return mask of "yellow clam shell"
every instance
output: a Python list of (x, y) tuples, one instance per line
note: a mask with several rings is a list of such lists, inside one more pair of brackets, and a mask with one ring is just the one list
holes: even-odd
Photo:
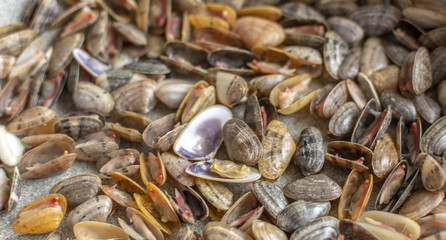
[(17, 220), (13, 223), (12, 228), (14, 232), (24, 234), (41, 234), (50, 232), (56, 230), (59, 226), (63, 218), (66, 211), (67, 204), (66, 200), (64, 196), (59, 194), (49, 194), (29, 203), (18, 212), (17, 216)]

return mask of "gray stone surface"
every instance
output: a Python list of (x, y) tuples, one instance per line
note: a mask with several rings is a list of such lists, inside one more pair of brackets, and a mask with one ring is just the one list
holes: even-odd
[[(45, 239), (48, 234), (32, 236), (18, 235), (11, 230), (11, 226), (19, 209), (28, 203), (42, 196), (47, 194), (51, 186), (61, 180), (78, 174), (87, 173), (98, 173), (94, 163), (85, 162), (76, 160), (72, 168), (60, 174), (42, 179), (32, 180), (21, 179), (20, 184), (20, 203), (12, 212), (0, 214), (0, 239)], [(326, 145), (327, 137), (326, 133), (328, 125), (328, 120), (317, 119), (310, 114), (308, 107), (299, 112), (289, 116), (279, 116), (279, 120), (283, 121), (287, 126), (294, 140), (297, 141), (302, 128), (312, 125), (319, 127), (324, 136)], [(0, 26), (20, 21), (24, 9), (28, 0), (0, 0)], [(321, 171), (325, 173), (342, 187), (349, 171), (335, 167), (327, 163)], [(292, 162), (285, 173), (275, 183), (281, 188), (288, 183), (299, 178), (303, 177)], [(60, 99), (58, 104), (55, 108), (59, 116), (68, 112), (75, 111), (70, 97), (64, 92), (64, 96)], [(250, 184), (224, 184), (234, 191), (234, 202), (244, 193), (250, 190)], [(155, 111), (148, 113), (147, 116), (152, 120), (156, 119), (170, 111), (163, 105), (159, 104)], [(115, 206), (115, 211), (113, 215), (109, 217), (108, 222), (112, 223), (116, 223), (119, 216), (123, 217), (123, 208), (119, 206)], [(65, 238), (74, 239), (74, 236), (71, 230), (67, 228), (64, 220), (58, 230), (64, 233)], [(234, 107), (234, 117), (243, 118), (244, 106)], [(337, 216), (337, 201), (333, 201), (330, 215)], [(375, 192), (370, 199), (370, 203), (375, 201), (377, 189), (382, 185), (374, 186)], [(222, 148), (216, 157), (223, 159), (227, 156)], [(204, 223), (198, 223), (193, 227), (200, 233)], [(321, 87), (324, 83), (318, 79), (312, 88)], [(141, 144), (135, 147), (145, 152), (149, 150)], [(0, 119), (1, 122), (5, 123), (5, 119)]]

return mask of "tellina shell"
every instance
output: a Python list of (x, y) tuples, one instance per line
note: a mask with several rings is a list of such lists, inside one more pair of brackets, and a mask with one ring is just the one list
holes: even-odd
[(284, 194), (289, 198), (297, 200), (300, 199), (311, 201), (329, 201), (337, 199), (341, 194), (341, 189), (339, 185), (324, 174), (319, 174), (315, 175), (311, 175), (294, 181), (287, 184), (283, 189)]
[(91, 221), (87, 221), (83, 222), (79, 222), (73, 227), (73, 231), (77, 239), (81, 240), (94, 239), (121, 239), (125, 240), (129, 239), (129, 238), (122, 228), (116, 226), (111, 224), (99, 222)]
[(304, 175), (315, 174), (319, 172), (322, 168), (324, 163), (324, 157), (323, 140), (322, 136), (320, 132), (317, 128), (310, 126), (310, 127), (303, 129), (299, 138), (294, 156), (294, 162), (298, 167)]
[(282, 191), (279, 187), (272, 183), (265, 181), (257, 181), (252, 183), (251, 187), (253, 192), (259, 201), (273, 218), (277, 218), (278, 214), (288, 205), (288, 201), (285, 197)]
[(248, 125), (244, 121), (234, 118), (226, 122), (223, 128), (224, 142), (226, 148), (228, 153), (229, 158), (234, 161), (244, 164), (250, 165), (255, 165), (259, 161), (262, 156), (263, 150), (262, 145), (258, 138)]
[(228, 108), (221, 105), (216, 105), (211, 107), (210, 107), (195, 117), (183, 131), (175, 143), (173, 149), (178, 155), (191, 160), (208, 159), (213, 157), (221, 144), (223, 140), (223, 135), (222, 130), (225, 123), (232, 118), (232, 113)]
[(25, 234), (38, 234), (47, 233), (53, 231), (58, 228), (63, 218), (66, 211), (66, 200), (63, 195), (57, 194), (50, 194), (42, 197), (29, 203), (20, 210), (17, 215), (17, 220), (12, 224), (12, 228), (14, 232)]
[(151, 182), (158, 186), (162, 186), (166, 181), (167, 179), (166, 170), (163, 162), (159, 153), (158, 151), (155, 156), (153, 153), (149, 152), (147, 156), (143, 153), (142, 152), (139, 159), (140, 165), (141, 178), (146, 186), (150, 182)]
[(92, 174), (81, 174), (68, 178), (64, 179), (52, 186), (49, 192), (52, 193), (57, 193), (63, 195), (66, 199), (69, 207), (74, 207), (84, 202), (93, 197), (98, 193), (101, 186), (102, 186), (100, 178), (96, 175)]

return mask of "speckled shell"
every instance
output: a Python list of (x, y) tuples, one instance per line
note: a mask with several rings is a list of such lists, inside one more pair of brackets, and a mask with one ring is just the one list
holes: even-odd
[(294, 162), (298, 167), (304, 175), (316, 174), (322, 169), (324, 162), (324, 156), (323, 139), (321, 134), (319, 130), (315, 127), (310, 126), (310, 127), (303, 129), (299, 138), (294, 156)]

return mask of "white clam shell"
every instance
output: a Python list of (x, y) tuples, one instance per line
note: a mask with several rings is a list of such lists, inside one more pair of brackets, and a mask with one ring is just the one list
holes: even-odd
[(13, 134), (7, 131), (4, 125), (0, 125), (0, 142), (2, 142), (2, 144), (0, 144), (0, 158), (3, 163), (9, 166), (14, 166), (18, 164), (23, 154), (24, 150), (24, 146), (18, 137), (17, 137)]

